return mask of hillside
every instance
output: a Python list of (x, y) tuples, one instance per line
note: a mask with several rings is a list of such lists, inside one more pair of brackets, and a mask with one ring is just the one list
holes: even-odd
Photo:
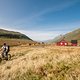
[(65, 39), (68, 41), (75, 40), (80, 40), (80, 27), (79, 29), (75, 30), (64, 35)]
[(80, 38), (80, 28), (76, 30), (75, 30), (65, 34), (66, 35), (61, 35), (56, 37), (52, 40), (47, 43), (51, 43), (59, 41), (64, 38), (66, 41), (70, 42), (72, 40), (78, 40), (79, 42)]
[(0, 29), (0, 38), (4, 38), (17, 39), (24, 39), (31, 40), (29, 37), (19, 32), (11, 31)]
[(62, 35), (58, 35), (60, 36), (57, 36), (53, 39), (45, 41), (45, 43), (52, 43), (58, 41), (61, 37), (62, 39)]
[(0, 48), (2, 46), (4, 42), (11, 46), (18, 46), (23, 45), (27, 45), (32, 44), (30, 45), (37, 43), (31, 39), (27, 36), (19, 32), (11, 31), (0, 29)]

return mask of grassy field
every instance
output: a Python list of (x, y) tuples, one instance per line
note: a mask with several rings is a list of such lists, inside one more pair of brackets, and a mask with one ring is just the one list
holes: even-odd
[(12, 47), (10, 53), (12, 55), (12, 59), (9, 61), (4, 61), (0, 62), (0, 80), (80, 80), (80, 47), (69, 47), (71, 46), (67, 47), (53, 46), (39, 46), (35, 47), (37, 46), (32, 47), (28, 46), (19, 46), (15, 47)]
[(23, 39), (14, 39), (4, 38), (0, 38), (0, 46), (2, 46), (4, 42), (5, 43), (6, 43), (11, 46), (15, 46), (26, 45), (24, 44), (28, 45), (29, 43), (32, 44), (37, 43), (34, 41)]

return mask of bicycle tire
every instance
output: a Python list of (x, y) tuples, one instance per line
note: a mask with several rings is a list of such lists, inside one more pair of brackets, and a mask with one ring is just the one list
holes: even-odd
[(12, 59), (11, 58), (11, 54), (8, 54), (8, 60)]

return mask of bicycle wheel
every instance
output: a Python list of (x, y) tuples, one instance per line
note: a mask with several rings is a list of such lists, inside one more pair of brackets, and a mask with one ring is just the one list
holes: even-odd
[(12, 59), (11, 58), (11, 54), (8, 54), (8, 60)]

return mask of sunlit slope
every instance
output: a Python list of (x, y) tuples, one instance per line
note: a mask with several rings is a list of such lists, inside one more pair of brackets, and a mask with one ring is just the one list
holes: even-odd
[(69, 41), (74, 40), (80, 40), (80, 28), (76, 30), (75, 30), (64, 35), (65, 39)]
[(15, 46), (24, 45), (35, 44), (36, 42), (31, 40), (23, 39), (14, 39), (4, 38), (0, 38), (0, 46), (2, 46), (4, 42), (5, 43), (6, 43), (11, 46)]
[(71, 42), (71, 40), (78, 40), (80, 43), (80, 28), (76, 30), (75, 30), (65, 34), (66, 35), (61, 35), (56, 37), (52, 40), (48, 41), (48, 43), (58, 42), (59, 41), (63, 39), (64, 39), (69, 42)]

